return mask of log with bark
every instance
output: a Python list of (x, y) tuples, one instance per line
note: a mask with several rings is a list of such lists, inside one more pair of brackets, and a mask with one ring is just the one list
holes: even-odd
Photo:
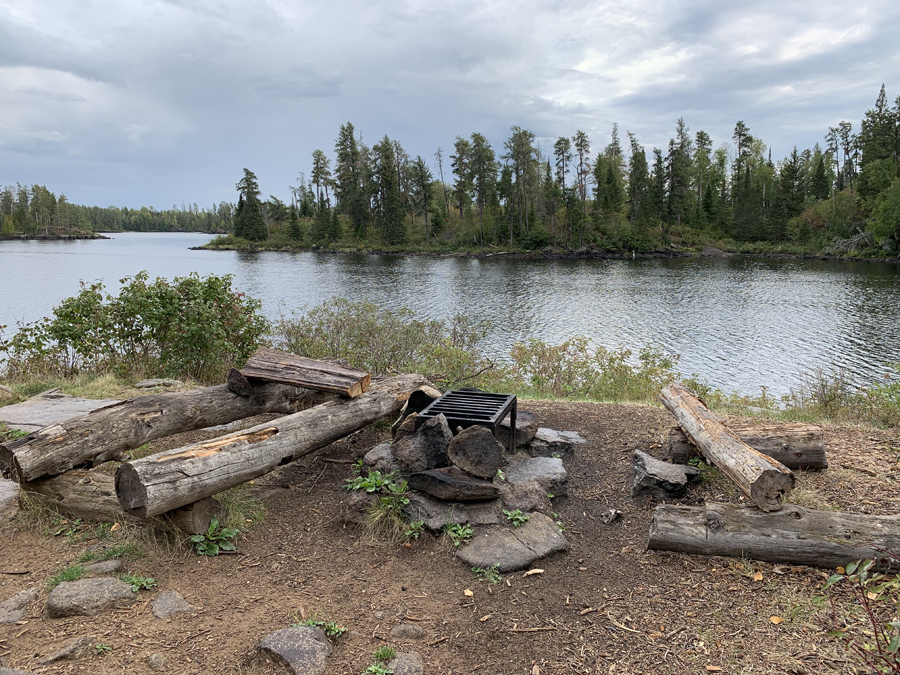
[(697, 396), (680, 384), (673, 384), (665, 387), (659, 396), (665, 406), (676, 418), (681, 427), (707, 460), (714, 464), (726, 475), (763, 511), (775, 511), (782, 508), (782, 499), (790, 493), (794, 484), (794, 476), (790, 470), (780, 463), (750, 447), (716, 417)]
[[(824, 432), (821, 426), (797, 423), (771, 423), (755, 424), (751, 422), (734, 422), (727, 426), (745, 443), (756, 450), (774, 459), (790, 469), (827, 469), (828, 465), (825, 448)], [(668, 450), (669, 458), (673, 463), (685, 464), (698, 453), (697, 447), (690, 441), (680, 427), (673, 427), (669, 433)]]
[(74, 470), (61, 475), (21, 484), (24, 492), (40, 500), (66, 516), (107, 523), (137, 522), (138, 519), (126, 513), (119, 504), (116, 494), (113, 476), (92, 471)]
[(900, 569), (900, 516), (876, 516), (813, 510), (790, 504), (776, 513), (764, 513), (751, 506), (708, 503), (704, 506), (661, 505), (656, 508), (651, 525), (648, 549), (714, 556), (746, 557), (760, 560), (832, 568), (860, 559), (874, 559), (880, 570)]
[(234, 395), (226, 385), (134, 398), (96, 410), (86, 415), (48, 426), (23, 438), (0, 444), (0, 471), (21, 482), (32, 481), (44, 476), (61, 474), (75, 467), (88, 467), (119, 458), (126, 452), (154, 440), (174, 434), (228, 423), (263, 413), (292, 413), (299, 410), (304, 401), (321, 395), (311, 390), (276, 383), (262, 383), (252, 388), (248, 397)]
[(412, 391), (427, 381), (420, 375), (402, 375), (375, 383), (365, 394), (353, 399), (337, 399), (277, 420), (207, 442), (195, 444), (153, 455), (120, 466), (116, 475), (116, 489), (120, 503), (127, 512), (142, 518), (150, 517), (202, 499), (255, 478), (344, 437), (381, 418), (396, 414)]
[(259, 349), (248, 361), (241, 370), (229, 373), (228, 382), (234, 392), (240, 395), (256, 380), (286, 384), (337, 394), (345, 397), (354, 398), (364, 393), (370, 385), (370, 374), (332, 362), (311, 359), (283, 352), (267, 349)]

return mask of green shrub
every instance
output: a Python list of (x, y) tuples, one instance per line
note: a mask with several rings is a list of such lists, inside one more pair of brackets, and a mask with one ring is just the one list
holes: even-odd
[(213, 517), (206, 533), (191, 536), (190, 540), (193, 544), (198, 555), (214, 556), (218, 555), (220, 551), (232, 551), (236, 549), (233, 540), (240, 532), (236, 529), (221, 527), (217, 518)]

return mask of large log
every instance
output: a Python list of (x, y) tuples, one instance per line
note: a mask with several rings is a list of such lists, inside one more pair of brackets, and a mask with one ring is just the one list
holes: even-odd
[(119, 504), (116, 496), (113, 476), (91, 471), (74, 470), (59, 476), (44, 478), (33, 482), (23, 483), (21, 486), (25, 493), (37, 498), (61, 513), (68, 516), (106, 523), (125, 522), (134, 522), (138, 520), (126, 513)]
[(227, 385), (134, 398), (101, 408), (86, 415), (48, 426), (23, 438), (0, 444), (0, 471), (21, 482), (33, 481), (43, 476), (61, 474), (75, 467), (88, 467), (119, 458), (126, 452), (154, 440), (174, 434), (228, 423), (263, 413), (292, 413), (297, 411), (303, 400), (318, 394), (313, 391), (280, 384), (263, 384), (254, 387), (247, 398), (230, 393)]
[(755, 450), (741, 440), (711, 412), (699, 398), (680, 384), (674, 384), (664, 387), (659, 398), (675, 417), (682, 428), (708, 461), (714, 464), (726, 475), (762, 510), (767, 512), (782, 509), (782, 499), (790, 493), (794, 484), (794, 475), (782, 464)]
[[(283, 352), (266, 349), (259, 349), (239, 372), (250, 384), (255, 379), (292, 385), (332, 393), (351, 398), (359, 396), (367, 390), (370, 384), (370, 374), (331, 362), (311, 359)], [(244, 386), (236, 375), (229, 374), (229, 382), (237, 394)]]
[(812, 510), (790, 504), (776, 513), (764, 513), (751, 506), (737, 506), (713, 502), (699, 507), (670, 505), (657, 505), (651, 525), (648, 548), (693, 554), (744, 557), (768, 561), (832, 568), (860, 559), (874, 559), (881, 570), (900, 569), (900, 558), (893, 558), (888, 552), (900, 557), (900, 516), (876, 516)]
[[(729, 428), (745, 443), (756, 450), (774, 459), (790, 469), (827, 469), (828, 465), (825, 448), (824, 432), (821, 426), (797, 423), (771, 423), (755, 424), (751, 422), (737, 422), (729, 424)], [(680, 427), (674, 427), (670, 430), (668, 444), (669, 458), (673, 463), (686, 464), (698, 451), (696, 447), (687, 437)]]
[(142, 518), (150, 517), (199, 500), (250, 480), (329, 444), (381, 418), (397, 413), (411, 392), (427, 381), (420, 375), (403, 375), (376, 383), (365, 394), (353, 399), (337, 399), (292, 415), (208, 442), (195, 444), (154, 455), (121, 465), (116, 473), (116, 489), (120, 504), (130, 513)]

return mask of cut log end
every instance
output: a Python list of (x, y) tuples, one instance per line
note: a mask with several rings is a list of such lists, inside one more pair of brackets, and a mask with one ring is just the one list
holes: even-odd
[(139, 475), (128, 463), (119, 466), (115, 478), (115, 489), (121, 507), (130, 515), (143, 519), (147, 519), (147, 489), (142, 485)]
[(231, 368), (227, 376), (227, 382), (229, 390), (236, 395), (243, 397), (249, 397), (254, 389), (246, 377), (238, 370), (234, 368)]
[(780, 510), (783, 506), (783, 500), (791, 493), (796, 479), (793, 474), (775, 470), (766, 470), (760, 476), (750, 487), (750, 496), (753, 501), (762, 511), (769, 512)]

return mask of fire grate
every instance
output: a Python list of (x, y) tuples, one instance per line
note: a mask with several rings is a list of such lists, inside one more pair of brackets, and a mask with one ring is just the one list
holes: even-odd
[(428, 405), (417, 417), (416, 422), (417, 429), (426, 421), (444, 413), (452, 431), (459, 427), (465, 428), (476, 425), (487, 426), (496, 438), (498, 425), (508, 414), (510, 418), (510, 436), (509, 449), (511, 453), (515, 451), (515, 435), (517, 408), (517, 400), (515, 395), (498, 394), (471, 390), (457, 390), (448, 392)]

